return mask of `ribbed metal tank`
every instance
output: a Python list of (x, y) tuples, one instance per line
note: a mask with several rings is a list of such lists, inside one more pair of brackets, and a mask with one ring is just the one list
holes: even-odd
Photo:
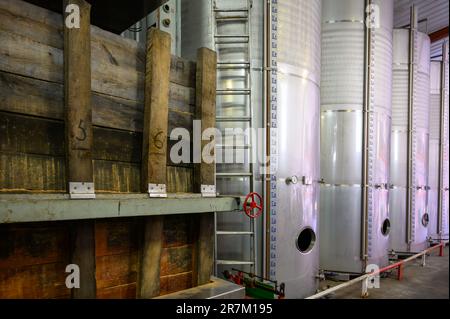
[[(430, 218), (430, 222), (428, 228), (428, 235), (433, 239), (448, 238), (449, 234), (449, 209), (448, 205), (449, 161), (449, 134), (448, 130), (449, 112), (449, 93), (448, 60), (446, 62), (436, 61), (431, 62), (430, 71), (430, 121), (429, 172), (428, 211)], [(441, 198), (442, 212), (440, 218), (438, 200), (439, 202), (439, 189), (442, 188)], [(440, 136), (441, 124), (443, 124), (442, 154), (440, 152)], [(443, 120), (441, 123), (441, 103), (444, 103), (443, 113)], [(442, 167), (439, 166), (440, 156), (442, 156)], [(445, 76), (442, 78), (442, 70), (444, 66)], [(442, 81), (446, 84), (443, 91)], [(440, 177), (443, 185), (439, 185)]]
[[(368, 264), (375, 264), (381, 267), (388, 263), (388, 249), (389, 227), (388, 195), (391, 116), (392, 56), (393, 0), (373, 1), (375, 19), (379, 19), (379, 28), (365, 28), (366, 0), (324, 0), (322, 14), (322, 64), (321, 97), (321, 175), (323, 180), (320, 192), (320, 269), (349, 273), (363, 273)], [(364, 194), (363, 185), (367, 185), (367, 195)], [(371, 66), (370, 70), (366, 70), (365, 63)]]
[(275, 279), (286, 284), (286, 297), (291, 298), (302, 298), (314, 293), (317, 289), (318, 259), (319, 255), (318, 234), (318, 204), (319, 192), (318, 181), (320, 177), (319, 167), (320, 101), (320, 66), (321, 0), (302, 0), (298, 1), (280, 0), (277, 8), (278, 34), (277, 57), (277, 129), (277, 197), (270, 200), (276, 202), (276, 216), (272, 216), (272, 226), (276, 227), (276, 232), (270, 234), (276, 236), (276, 242), (270, 241), (276, 248), (271, 251), (275, 254), (271, 260), (271, 272), (275, 271)]
[[(419, 251), (427, 247), (427, 229), (429, 216), (427, 212), (428, 166), (429, 134), (430, 49), (430, 38), (425, 34), (415, 31), (414, 35), (413, 54), (414, 62), (410, 60), (410, 31), (406, 29), (394, 29), (393, 90), (392, 115), (391, 170), (390, 210), (392, 226), (390, 241), (390, 248), (397, 252)], [(410, 96), (409, 92), (410, 88), (409, 84), (410, 72), (412, 77), (413, 91), (411, 98), (412, 110), (408, 112)], [(413, 130), (409, 139), (408, 126), (409, 113), (412, 119), (410, 126)], [(408, 186), (408, 160), (410, 164), (410, 182)], [(411, 201), (407, 197), (407, 187), (411, 192)], [(408, 155), (408, 142), (410, 142), (410, 159)], [(411, 205), (409, 214), (407, 207), (408, 201)], [(412, 71), (410, 61), (414, 66)]]

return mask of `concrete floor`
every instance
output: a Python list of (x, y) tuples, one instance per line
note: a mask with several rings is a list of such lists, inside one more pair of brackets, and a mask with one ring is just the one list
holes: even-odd
[[(437, 251), (426, 257), (426, 267), (421, 267), (421, 259), (408, 263), (404, 269), (403, 281), (396, 280), (397, 270), (392, 271), (387, 278), (381, 278), (380, 283), (380, 288), (376, 289), (370, 289), (368, 299), (449, 299), (449, 246), (444, 249), (444, 257), (438, 257)], [(361, 284), (356, 284), (328, 296), (331, 299), (351, 299), (360, 298), (361, 292)], [(341, 283), (332, 281), (325, 281), (321, 283), (321, 290), (326, 288), (329, 284), (331, 287)]]

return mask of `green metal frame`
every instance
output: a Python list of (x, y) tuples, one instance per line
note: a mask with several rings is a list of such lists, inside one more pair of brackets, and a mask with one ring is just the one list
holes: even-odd
[(193, 214), (213, 212), (230, 212), (242, 209), (242, 199), (238, 197), (203, 198), (198, 194), (180, 195), (170, 195), (166, 198), (148, 198), (148, 195), (143, 194), (129, 195), (97, 194), (96, 199), (86, 200), (70, 200), (66, 194), (37, 195), (15, 194), (0, 194), (0, 224), (7, 223), (54, 221), (90, 219), (147, 216), (183, 214)]

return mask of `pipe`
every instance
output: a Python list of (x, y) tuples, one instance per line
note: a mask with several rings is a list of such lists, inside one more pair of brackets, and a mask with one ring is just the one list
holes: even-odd
[[(370, 183), (369, 178), (368, 164), (369, 152), (369, 127), (370, 101), (370, 87), (371, 65), (370, 67), (371, 59), (371, 31), (368, 25), (366, 26), (364, 35), (365, 39), (364, 46), (364, 84), (363, 119), (362, 137), (363, 141), (362, 158), (362, 188), (361, 209), (362, 213), (361, 230), (361, 258), (366, 264), (368, 257), (368, 213), (369, 209), (368, 204), (368, 188)], [(372, 4), (372, 0), (365, 0), (365, 16), (370, 14), (368, 10)]]
[(443, 229), (442, 225), (443, 211), (442, 198), (443, 200), (443, 169), (444, 155), (445, 117), (444, 119), (445, 114), (446, 100), (445, 102), (446, 88), (446, 65), (448, 62), (448, 43), (444, 43), (442, 49), (441, 75), (440, 82), (441, 86), (440, 107), (440, 119), (439, 142), (439, 152), (438, 175), (438, 205), (437, 209), (438, 213), (437, 228), (437, 233), (441, 238)]
[(307, 299), (318, 299), (330, 294), (334, 292), (350, 286), (362, 281), (370, 278), (392, 269), (397, 268), (399, 272), (398, 279), (400, 280), (402, 276), (403, 268), (402, 268), (405, 263), (409, 262), (418, 258), (438, 248), (439, 248), (439, 256), (443, 256), (443, 249), (446, 243), (441, 243), (437, 245), (429, 248), (423, 251), (408, 258), (390, 265), (382, 268), (377, 271), (360, 276), (349, 281), (326, 290), (306, 298)]
[(407, 158), (407, 165), (406, 198), (406, 241), (408, 245), (408, 250), (410, 249), (410, 245), (412, 241), (412, 221), (413, 185), (414, 181), (412, 180), (413, 154), (412, 144), (413, 140), (414, 98), (414, 92), (415, 50), (415, 35), (417, 27), (417, 13), (414, 4), (411, 8), (410, 18), (409, 47), (409, 68), (408, 103), (408, 121)]

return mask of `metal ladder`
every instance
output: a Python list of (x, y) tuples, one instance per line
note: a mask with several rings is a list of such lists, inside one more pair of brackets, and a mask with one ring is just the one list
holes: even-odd
[[(246, 0), (246, 7), (228, 9), (218, 8), (215, 0), (211, 0), (212, 4), (213, 29), (214, 45), (215, 51), (219, 53), (218, 46), (224, 45), (247, 44), (246, 56), (248, 61), (218, 61), (217, 66), (217, 71), (218, 79), (220, 79), (221, 72), (228, 70), (243, 70), (247, 77), (247, 87), (242, 89), (217, 89), (217, 96), (247, 96), (246, 102), (248, 111), (247, 116), (232, 117), (216, 116), (216, 122), (248, 123), (251, 127), (253, 113), (251, 100), (252, 94), (251, 88), (252, 84), (251, 79), (251, 45), (250, 41), (251, 29), (250, 17), (252, 5), (252, 0)], [(215, 217), (215, 275), (218, 276), (218, 265), (249, 265), (252, 273), (256, 273), (256, 219), (249, 220), (249, 231), (225, 231), (218, 229), (218, 221), (216, 212)], [(252, 260), (230, 260), (218, 259), (219, 254), (218, 249), (218, 241), (222, 240), (228, 236), (249, 236), (250, 242), (250, 251), (249, 255)], [(250, 192), (253, 192), (253, 165), (250, 159), (248, 172), (220, 172), (216, 173), (216, 180), (221, 179), (241, 177), (246, 178), (249, 183)], [(236, 22), (237, 21), (246, 24), (246, 34), (218, 34), (218, 23)], [(235, 146), (217, 145), (217, 150), (221, 152), (226, 148), (233, 148), (233, 155), (237, 149), (244, 149), (250, 154), (249, 159), (253, 156), (252, 136), (246, 146)], [(218, 100), (217, 109), (223, 107)], [(238, 194), (239, 197), (246, 194)]]

